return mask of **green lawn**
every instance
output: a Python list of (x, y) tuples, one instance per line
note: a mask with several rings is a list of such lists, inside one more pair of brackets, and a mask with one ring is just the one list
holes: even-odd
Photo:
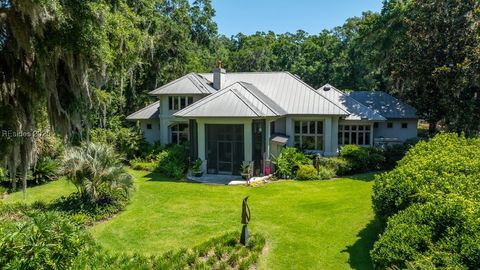
[(328, 181), (310, 181), (306, 182), (282, 181), (254, 188), (171, 182), (157, 174), (145, 172), (132, 172), (136, 178), (137, 189), (131, 203), (123, 213), (111, 220), (92, 227), (91, 232), (104, 246), (112, 250), (152, 254), (196, 245), (212, 237), (234, 230), (240, 231), (241, 201), (244, 196), (249, 196), (252, 218), (250, 226), (251, 231), (263, 233), (270, 243), (268, 253), (260, 262), (260, 269), (372, 269), (368, 253), (378, 231), (378, 225), (374, 220), (371, 204), (371, 175), (365, 175), (356, 179), (340, 179)]
[[(241, 200), (245, 196), (250, 196), (249, 200), (252, 213), (250, 231), (264, 234), (269, 243), (268, 252), (260, 261), (259, 269), (371, 269), (369, 250), (379, 230), (379, 225), (374, 220), (371, 204), (372, 175), (365, 175), (358, 177), (325, 181), (281, 181), (254, 188), (235, 186), (218, 186), (170, 181), (155, 173), (132, 171), (136, 179), (136, 189), (131, 202), (125, 211), (109, 221), (98, 224), (90, 229), (96, 239), (105, 247), (113, 251), (124, 252), (135, 252), (147, 254), (160, 254), (166, 251), (195, 246), (213, 237), (223, 234), (228, 231), (240, 231)], [(75, 187), (62, 180), (28, 190), (28, 202), (39, 199), (47, 201), (73, 191)], [(20, 192), (12, 195), (6, 201), (20, 201), (22, 197)]]
[(22, 192), (16, 192), (8, 195), (4, 201), (13, 203), (16, 202), (20, 202), (31, 203), (36, 201), (49, 202), (59, 197), (68, 195), (77, 190), (74, 185), (62, 178), (60, 179), (46, 184), (33, 187), (27, 189), (26, 199), (24, 200)]

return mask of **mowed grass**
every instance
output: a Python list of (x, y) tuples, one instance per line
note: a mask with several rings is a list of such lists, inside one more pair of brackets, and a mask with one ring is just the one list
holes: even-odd
[[(250, 196), (249, 203), (253, 217), (249, 226), (250, 232), (261, 233), (267, 238), (268, 248), (266, 255), (261, 257), (258, 269), (372, 269), (369, 251), (380, 230), (379, 225), (374, 219), (371, 202), (372, 173), (349, 178), (321, 181), (280, 181), (258, 187), (224, 186), (189, 183), (172, 181), (158, 174), (148, 172), (130, 171), (135, 177), (136, 188), (131, 201), (126, 210), (110, 220), (99, 224), (89, 229), (95, 237), (104, 247), (114, 252), (121, 252), (151, 254), (162, 254), (167, 251), (196, 246), (209, 239), (231, 231), (240, 233), (241, 201), (246, 196)], [(27, 202), (42, 201), (47, 202), (75, 191), (75, 186), (62, 179), (46, 184), (28, 189), (26, 201), (21, 192), (10, 194), (5, 202)]]
[(26, 197), (24, 198), (22, 191), (12, 193), (7, 195), (7, 197), (2, 201), (9, 203), (14, 203), (18, 202), (27, 203), (31, 203), (37, 201), (41, 201), (47, 203), (62, 196), (66, 196), (77, 190), (74, 185), (63, 178), (58, 179), (60, 180), (53, 181), (49, 183), (33, 187), (27, 189)]
[(372, 269), (369, 251), (379, 231), (379, 225), (374, 219), (371, 203), (372, 174), (350, 178), (321, 181), (281, 181), (258, 187), (223, 186), (175, 182), (154, 173), (131, 171), (136, 179), (136, 189), (131, 202), (125, 211), (109, 221), (94, 226), (90, 230), (98, 241), (106, 248), (116, 252), (124, 252), (150, 254), (160, 254), (166, 251), (195, 246), (213, 237), (232, 231), (240, 231), (241, 203), (244, 196), (249, 196), (252, 219), (249, 227), (250, 231), (263, 234), (268, 240), (268, 252), (260, 260), (259, 269)]

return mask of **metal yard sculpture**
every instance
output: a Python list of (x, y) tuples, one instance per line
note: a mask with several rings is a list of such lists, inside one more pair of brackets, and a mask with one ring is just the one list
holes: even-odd
[(240, 241), (241, 244), (246, 245), (246, 244), (248, 240), (248, 224), (250, 220), (251, 216), (250, 207), (249, 209), (248, 202), (247, 202), (249, 197), (248, 196), (244, 198), (242, 204), (242, 212), (241, 223), (243, 224), (242, 229)]

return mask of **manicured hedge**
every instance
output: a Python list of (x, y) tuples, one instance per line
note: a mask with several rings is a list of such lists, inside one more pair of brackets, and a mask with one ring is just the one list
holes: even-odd
[(377, 176), (373, 188), (373, 199), (374, 209), (378, 216), (385, 219), (401, 210), (406, 208), (413, 203), (424, 202), (430, 197), (436, 194), (444, 194), (453, 193), (460, 194), (466, 198), (478, 199), (480, 195), (478, 191), (480, 184), (480, 139), (470, 139), (454, 134), (440, 134), (428, 142), (421, 142), (414, 146), (399, 163), (396, 169)]
[(470, 139), (454, 134), (440, 134), (428, 142), (421, 142), (411, 149), (394, 170), (377, 176), (373, 188), (373, 205), (378, 218), (386, 222), (385, 231), (374, 245), (371, 255), (376, 268), (383, 269), (409, 268), (414, 269), (480, 269), (480, 188), (480, 139)]
[(414, 204), (396, 215), (389, 219), (386, 230), (375, 244), (371, 254), (376, 267), (380, 269), (393, 269), (397, 267), (401, 269), (409, 267), (413, 269), (435, 269), (439, 268), (460, 269), (480, 269), (480, 212), (478, 203), (464, 198), (460, 196), (451, 194), (447, 196), (436, 196), (434, 200), (421, 204)]

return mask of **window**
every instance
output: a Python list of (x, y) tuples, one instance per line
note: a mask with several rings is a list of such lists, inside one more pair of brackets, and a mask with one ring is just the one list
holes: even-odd
[(191, 96), (169, 96), (169, 110), (180, 110), (192, 104), (193, 102), (193, 97)]
[(401, 125), (402, 129), (407, 129), (408, 127), (408, 123), (402, 123)]
[(296, 147), (303, 150), (323, 150), (323, 146), (324, 142), (323, 137), (323, 121), (295, 121), (294, 132), (295, 130), (294, 142)]
[(379, 127), (379, 123), (377, 122), (375, 122), (373, 126), (374, 128), (378, 128)]
[(152, 129), (152, 124), (147, 124), (147, 129)]
[(392, 122), (388, 122), (387, 124), (387, 128), (393, 128), (393, 123)]
[(338, 140), (338, 144), (341, 145), (353, 144), (360, 145), (370, 145), (371, 134), (372, 130), (370, 125), (339, 125)]
[(172, 144), (183, 144), (183, 143), (188, 141), (189, 139), (189, 125), (187, 124), (175, 124), (170, 127), (170, 131), (171, 141)]
[(270, 123), (270, 135), (275, 134), (275, 122), (273, 121), (271, 122)]

